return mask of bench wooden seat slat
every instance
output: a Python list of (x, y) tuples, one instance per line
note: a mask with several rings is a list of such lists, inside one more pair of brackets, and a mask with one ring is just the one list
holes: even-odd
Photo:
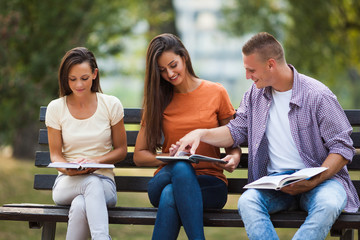
[[(69, 206), (40, 205), (34, 206), (24, 204), (11, 204), (0, 207), (0, 219), (3, 220), (27, 221), (31, 222), (67, 222)], [(109, 208), (109, 222), (112, 224), (124, 224), (147, 225), (153, 225), (156, 218), (156, 208), (144, 208), (122, 207), (115, 207), (113, 208)], [(236, 209), (224, 209), (220, 210), (216, 209), (208, 209), (204, 211), (204, 226), (231, 227), (243, 227), (243, 223)], [(284, 211), (275, 214), (271, 214), (272, 221), (275, 227), (288, 228), (299, 228), (306, 218), (306, 212), (300, 211)], [(360, 215), (351, 213), (343, 213), (337, 220), (334, 225), (338, 229), (349, 228), (360, 229)], [(21, 220), (18, 217), (19, 215), (23, 216)]]

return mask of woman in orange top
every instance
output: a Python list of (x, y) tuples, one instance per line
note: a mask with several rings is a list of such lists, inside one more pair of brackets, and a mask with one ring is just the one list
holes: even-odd
[[(207, 162), (201, 162), (197, 164), (192, 164), (182, 161), (166, 164), (156, 159), (157, 150), (162, 149), (161, 155), (173, 155), (177, 148), (175, 144), (181, 138), (190, 131), (200, 128), (211, 128), (227, 124), (235, 112), (224, 86), (201, 79), (195, 75), (188, 52), (179, 39), (171, 34), (163, 34), (154, 38), (150, 43), (147, 50), (145, 84), (144, 89), (143, 117), (134, 152), (134, 161), (139, 166), (160, 166), (153, 178), (148, 185), (148, 193), (151, 203), (158, 208), (158, 212), (153, 234), (153, 239), (176, 239), (182, 224), (189, 239), (205, 239), (203, 227), (203, 208), (222, 208), (227, 200), (227, 180), (223, 173), (223, 168), (232, 172), (233, 167)], [(196, 153), (216, 158), (220, 158), (220, 149), (207, 144), (201, 143)], [(239, 149), (234, 149), (232, 154), (224, 159), (228, 161), (232, 158), (239, 158)]]

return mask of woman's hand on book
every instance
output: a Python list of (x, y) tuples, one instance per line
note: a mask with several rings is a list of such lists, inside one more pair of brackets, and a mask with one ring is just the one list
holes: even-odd
[(81, 170), (66, 168), (65, 173), (66, 175), (71, 176), (81, 175), (91, 173), (91, 169), (89, 168)]
[[(66, 170), (66, 174), (70, 176), (81, 175), (85, 174), (89, 174), (99, 169), (95, 168), (85, 168), (80, 170), (76, 169), (72, 169), (68, 168)], [(79, 158), (78, 158), (73, 162), (79, 163), (77, 164), (88, 163), (99, 163), (99, 162), (93, 159)]]

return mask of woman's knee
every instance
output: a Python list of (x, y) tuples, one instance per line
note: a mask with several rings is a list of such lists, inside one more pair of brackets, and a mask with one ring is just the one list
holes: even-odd
[(99, 194), (103, 194), (104, 196), (104, 187), (101, 178), (95, 175), (90, 175), (86, 178), (85, 183), (85, 195), (92, 194), (98, 195)]
[(194, 168), (193, 167), (189, 162), (183, 161), (178, 161), (174, 163), (173, 167), (173, 171), (175, 171), (177, 173), (183, 173), (194, 172)]
[(71, 204), (71, 206), (69, 212), (69, 218), (79, 218), (81, 219), (86, 218), (86, 209), (85, 200), (83, 196), (84, 195), (78, 195), (78, 196), (74, 198)]
[(169, 207), (176, 208), (176, 204), (173, 191), (173, 187), (172, 184), (168, 184), (163, 190), (161, 194), (159, 206), (165, 207)]
[(182, 161), (179, 161), (175, 163), (172, 170), (172, 180), (174, 181), (178, 180), (185, 181), (193, 181), (196, 179), (197, 181), (195, 171), (193, 167), (190, 163)]
[(149, 182), (147, 187), (148, 191), (149, 200), (153, 206), (158, 207), (162, 191), (167, 185), (171, 183), (171, 176), (170, 172), (166, 171), (162, 171), (165, 169), (163, 169), (155, 175)]
[(117, 195), (116, 186), (114, 182), (110, 179), (102, 179), (103, 185), (104, 187), (105, 199), (107, 207), (113, 207), (116, 205), (117, 199)]

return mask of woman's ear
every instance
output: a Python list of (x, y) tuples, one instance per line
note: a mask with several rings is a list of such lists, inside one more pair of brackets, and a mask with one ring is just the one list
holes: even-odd
[(93, 74), (92, 78), (94, 79), (92, 80), (95, 80), (97, 76), (98, 72), (98, 68), (95, 68)]
[(189, 58), (185, 55), (181, 57), (185, 65), (187, 63), (188, 59)]

